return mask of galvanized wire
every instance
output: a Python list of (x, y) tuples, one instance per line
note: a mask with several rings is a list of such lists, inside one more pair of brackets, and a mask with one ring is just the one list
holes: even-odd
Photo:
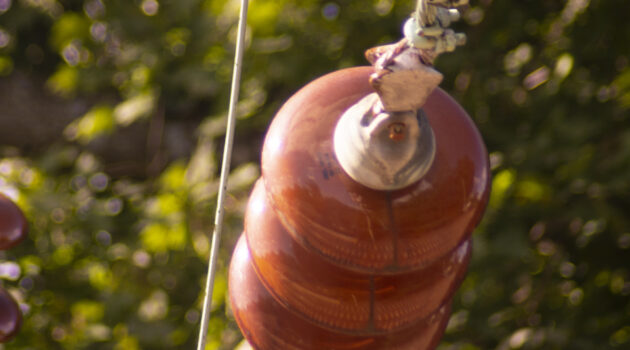
[(209, 259), (208, 272), (205, 289), (205, 295), (201, 320), (197, 350), (204, 350), (206, 346), (208, 327), (210, 316), (213, 291), (219, 247), (222, 233), (224, 212), (224, 205), (227, 189), (227, 180), (230, 170), (230, 165), (232, 154), (237, 104), (239, 96), (242, 62), (247, 21), (248, 0), (241, 0), (241, 5), (238, 26), (238, 31), (231, 89), (230, 101), (226, 131), (226, 134), (217, 204), (211, 250)]
[(454, 51), (456, 47), (464, 44), (466, 40), (464, 33), (456, 33), (451, 29), (449, 29), (450, 24), (460, 18), (459, 9), (464, 6), (468, 5), (469, 0), (418, 0), (415, 11), (410, 18), (405, 24), (404, 33), (410, 45), (424, 51), (427, 55), (433, 59), (442, 53)]

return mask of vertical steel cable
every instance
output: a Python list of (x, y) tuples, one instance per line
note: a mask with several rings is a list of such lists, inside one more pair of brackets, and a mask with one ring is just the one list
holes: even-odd
[(227, 190), (227, 180), (230, 170), (230, 166), (235, 125), (237, 104), (239, 96), (242, 62), (244, 47), (244, 43), (247, 21), (248, 0), (241, 0), (241, 4), (238, 28), (238, 34), (234, 64), (228, 117), (226, 131), (225, 143), (223, 156), (219, 190), (218, 195), (214, 229), (208, 267), (208, 274), (205, 289), (205, 295), (201, 320), (197, 350), (204, 350), (206, 346), (209, 319), (210, 319), (212, 297), (215, 277), (216, 266), (223, 224), (224, 208), (225, 197)]

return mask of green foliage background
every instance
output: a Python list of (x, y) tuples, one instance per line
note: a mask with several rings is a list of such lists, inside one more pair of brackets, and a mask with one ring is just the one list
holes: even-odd
[[(27, 313), (20, 336), (0, 349), (191, 349), (195, 341), (217, 189), (218, 159), (226, 113), (238, 7), (236, 0), (0, 0), (0, 122), (0, 190), (15, 198), (30, 219), (30, 237), (16, 249), (0, 253), (0, 262), (19, 265), (22, 272), (18, 279), (0, 276), (1, 283), (19, 299)], [(455, 298), (456, 305), (441, 349), (623, 349), (630, 345), (630, 28), (627, 24), (630, 2), (622, 0), (474, 0), (456, 28), (468, 34), (468, 45), (438, 59), (437, 67), (446, 77), (442, 86), (467, 109), (481, 130), (490, 152), (494, 179), (490, 204), (482, 225), (475, 233), (474, 257), (467, 278)], [(243, 339), (227, 309), (225, 267), (242, 226), (241, 221), (250, 186), (259, 174), (258, 153), (266, 126), (283, 101), (305, 83), (328, 72), (364, 63), (363, 50), (400, 38), (400, 27), (415, 5), (413, 1), (375, 0), (252, 0), (234, 164), (230, 180), (227, 222), (214, 301), (208, 349), (232, 349)], [(27, 99), (15, 98), (26, 85), (37, 91)], [(40, 106), (41, 113), (20, 113), (27, 106)], [(41, 138), (34, 128), (48, 129), (49, 138)], [(63, 119), (62, 129), (52, 127)]]

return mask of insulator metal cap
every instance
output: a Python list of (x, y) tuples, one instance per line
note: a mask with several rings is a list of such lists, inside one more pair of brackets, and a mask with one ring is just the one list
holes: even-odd
[(429, 169), (435, 156), (435, 138), (431, 127), (422, 109), (412, 111), (388, 112), (384, 110), (378, 94), (372, 93), (347, 110), (340, 119), (335, 129), (334, 138), (334, 150), (337, 158), (344, 171), (353, 179), (363, 185), (376, 190), (394, 190), (406, 187), (419, 180)]

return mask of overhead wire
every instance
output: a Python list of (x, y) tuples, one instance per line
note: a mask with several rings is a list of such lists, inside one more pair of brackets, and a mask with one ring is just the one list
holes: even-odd
[(240, 10), (238, 24), (238, 34), (236, 44), (228, 117), (227, 120), (226, 133), (217, 203), (211, 249), (208, 265), (208, 270), (205, 288), (205, 293), (202, 312), (197, 346), (197, 350), (204, 350), (207, 342), (208, 325), (210, 319), (212, 299), (216, 270), (217, 261), (223, 226), (224, 208), (224, 204), (227, 191), (227, 180), (229, 176), (236, 120), (236, 113), (239, 96), (240, 85), (244, 45), (247, 21), (248, 0), (241, 0)]

